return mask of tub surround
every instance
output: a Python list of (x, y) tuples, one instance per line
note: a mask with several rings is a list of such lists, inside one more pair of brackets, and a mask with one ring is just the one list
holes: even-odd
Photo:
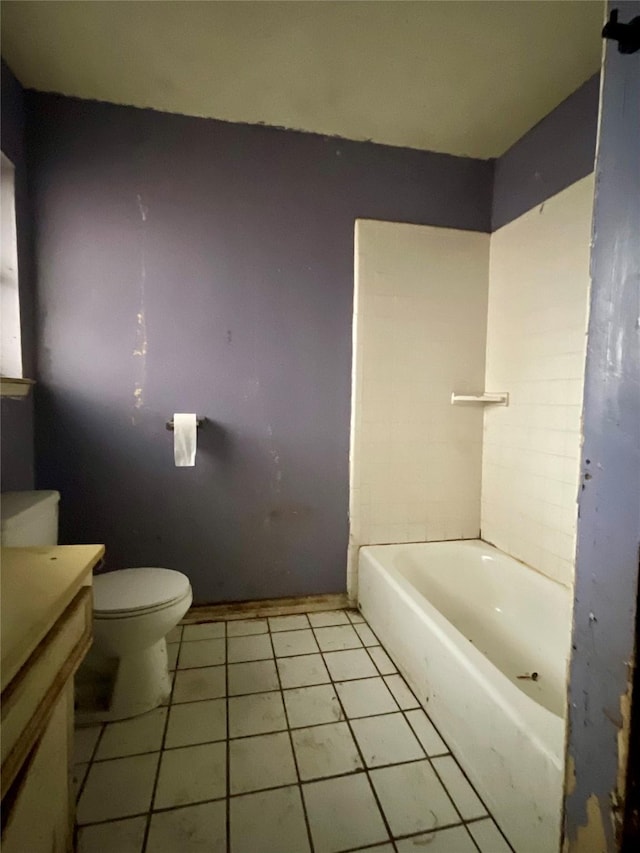
[(478, 407), (451, 407), (451, 394), (483, 391), (490, 236), (467, 231), (358, 219), (355, 230), (354, 356), (352, 401), (349, 592), (356, 599), (357, 549), (362, 544), (477, 538), (480, 528), (480, 488), (482, 445), (482, 410)]
[(1, 607), (2, 685), (2, 792), (3, 824), (2, 847), (9, 853), (46, 853), (52, 850), (71, 850), (74, 810), (71, 782), (71, 754), (74, 707), (73, 694), (73, 675), (90, 646), (92, 620), (91, 593), (92, 569), (102, 557), (105, 548), (93, 545), (2, 549)]
[(564, 766), (566, 672), (570, 646), (571, 597), (568, 590), (480, 541), (363, 547), (360, 552), (359, 598), (364, 615), (396, 662), (518, 853), (558, 853)]
[(590, 243), (594, 182), (592, 173), (491, 235), (485, 387), (509, 390), (509, 407), (487, 407), (484, 413), (482, 472), (482, 538), (561, 583), (573, 584), (582, 403), (584, 381), (589, 290)]
[[(565, 585), (573, 584), (581, 410), (586, 342), (591, 217), (594, 183), (592, 173), (490, 235), (425, 226), (357, 220), (355, 231), (354, 355), (352, 375), (351, 476), (348, 588), (352, 601), (357, 598), (357, 552), (359, 545), (481, 538)], [(451, 406), (451, 392), (477, 394), (485, 389), (508, 392), (508, 405)]]

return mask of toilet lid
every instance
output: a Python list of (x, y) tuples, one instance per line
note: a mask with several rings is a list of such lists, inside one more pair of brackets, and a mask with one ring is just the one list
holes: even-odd
[(174, 602), (186, 596), (190, 590), (190, 584), (188, 578), (180, 572), (163, 568), (149, 567), (141, 567), (114, 571), (95, 576), (93, 581), (94, 603), (94, 613), (130, 612), (149, 609)]

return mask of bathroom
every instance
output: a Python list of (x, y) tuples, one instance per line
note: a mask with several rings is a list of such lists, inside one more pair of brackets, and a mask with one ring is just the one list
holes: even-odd
[[(598, 541), (623, 543), (636, 522), (631, 440), (606, 467), (586, 451), (599, 404), (596, 367), (589, 398), (589, 361), (606, 317), (609, 373), (599, 383), (628, 404), (612, 419), (633, 436), (634, 296), (622, 287), (603, 305), (590, 296), (599, 280), (592, 231), (599, 112), (606, 108), (601, 71), (603, 3), (25, 3), (3, 2), (2, 145), (14, 182), (22, 365), (2, 377), (36, 381), (19, 400), (14, 388), (2, 398), (2, 492), (59, 492), (59, 547), (105, 546), (93, 554), (93, 643), (76, 675), (76, 848), (83, 853), (413, 850), (537, 853), (617, 849), (615, 800), (629, 719), (619, 705), (627, 683), (634, 615), (637, 561), (604, 590), (599, 566), (612, 560)], [(164, 567), (142, 584), (177, 582), (175, 621), (152, 666), (162, 669), (163, 701), (146, 700), (137, 669), (119, 694), (144, 708), (92, 720), (80, 701), (92, 691), (106, 621), (98, 600), (103, 587), (131, 567)], [(179, 413), (195, 414), (195, 466), (174, 464)], [(607, 40), (607, 60), (630, 87), (639, 54), (623, 55)], [(612, 509), (594, 545), (586, 520), (610, 501)], [(125, 582), (120, 614), (134, 607), (134, 590)], [(639, 4), (620, 3), (620, 18), (633, 19)], [(608, 712), (591, 717), (582, 696)], [(98, 671), (111, 692), (113, 671)], [(599, 503), (589, 504), (592, 473)]]

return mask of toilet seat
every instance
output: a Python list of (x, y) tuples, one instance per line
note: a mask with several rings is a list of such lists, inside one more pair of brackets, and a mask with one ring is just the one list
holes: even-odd
[(168, 569), (153, 567), (142, 567), (118, 570), (95, 576), (93, 581), (94, 603), (94, 619), (104, 619), (142, 616), (170, 607), (191, 595), (191, 587), (188, 579), (183, 573)]

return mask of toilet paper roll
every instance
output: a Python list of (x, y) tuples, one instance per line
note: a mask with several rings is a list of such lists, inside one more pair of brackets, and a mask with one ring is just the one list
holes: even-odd
[(174, 413), (173, 417), (174, 429), (174, 460), (177, 467), (195, 466), (195, 461), (197, 434), (197, 421), (195, 413)]

